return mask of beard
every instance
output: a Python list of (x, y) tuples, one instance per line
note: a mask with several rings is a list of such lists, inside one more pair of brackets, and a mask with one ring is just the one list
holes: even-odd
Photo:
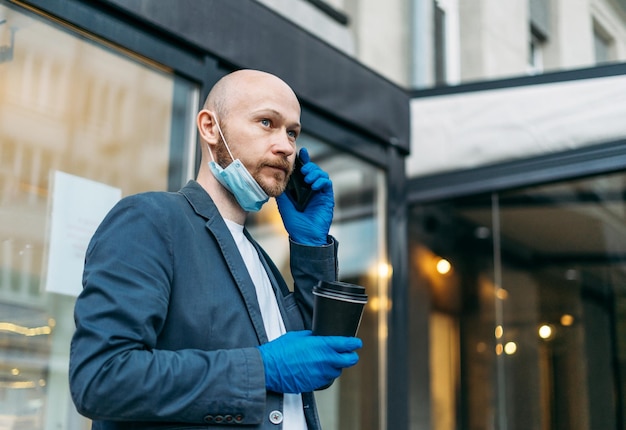
[[(262, 159), (258, 161), (254, 168), (244, 165), (254, 179), (269, 197), (276, 197), (285, 191), (288, 179), (293, 170), (293, 167), (288, 160), (286, 156), (282, 158), (268, 159)], [(226, 147), (222, 138), (220, 137), (218, 144), (215, 150), (215, 155), (216, 161), (222, 168), (226, 168), (233, 160)], [(262, 174), (262, 170), (266, 167), (278, 168), (288, 173), (275, 172), (271, 180)], [(223, 129), (223, 134), (227, 133)]]

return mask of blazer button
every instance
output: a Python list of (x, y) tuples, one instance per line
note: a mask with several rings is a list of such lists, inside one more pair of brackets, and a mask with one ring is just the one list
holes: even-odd
[(283, 415), (281, 411), (275, 410), (269, 413), (269, 419), (272, 424), (277, 424), (275, 425), (282, 423), (283, 419)]

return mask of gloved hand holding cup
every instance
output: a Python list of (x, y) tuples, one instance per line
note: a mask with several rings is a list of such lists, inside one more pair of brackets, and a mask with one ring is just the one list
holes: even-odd
[(341, 373), (342, 369), (355, 365), (359, 360), (356, 350), (362, 347), (362, 341), (354, 337), (324, 336), (313, 336), (311, 331), (293, 331), (285, 334), (273, 340), (258, 347), (263, 361), (266, 381), (266, 388), (271, 391), (282, 393), (297, 393), (310, 392), (320, 388), (329, 386)]

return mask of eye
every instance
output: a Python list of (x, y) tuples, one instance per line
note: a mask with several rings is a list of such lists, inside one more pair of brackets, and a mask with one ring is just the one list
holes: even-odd
[(269, 119), (265, 118), (263, 119), (261, 119), (260, 122), (264, 127), (270, 127), (271, 125), (271, 121)]
[(289, 137), (293, 138), (294, 140), (298, 137), (298, 133), (295, 131), (288, 131), (287, 133)]

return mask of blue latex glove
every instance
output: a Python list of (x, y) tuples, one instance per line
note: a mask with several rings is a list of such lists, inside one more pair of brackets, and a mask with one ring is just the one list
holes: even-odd
[(306, 148), (301, 148), (299, 155), (304, 164), (301, 169), (306, 183), (310, 184), (314, 192), (304, 212), (299, 212), (287, 195), (283, 193), (276, 198), (279, 210), (286, 230), (293, 241), (303, 245), (320, 246), (328, 244), (328, 235), (333, 216), (334, 203), (334, 196), (332, 184), (328, 174), (316, 164), (310, 161), (310, 157)]
[(328, 385), (341, 374), (342, 369), (356, 364), (359, 358), (355, 350), (362, 347), (362, 341), (354, 337), (326, 336), (313, 336), (310, 330), (289, 332), (272, 341), (258, 347), (261, 353), (265, 371), (266, 386), (268, 390), (280, 393), (295, 393), (310, 392)]

